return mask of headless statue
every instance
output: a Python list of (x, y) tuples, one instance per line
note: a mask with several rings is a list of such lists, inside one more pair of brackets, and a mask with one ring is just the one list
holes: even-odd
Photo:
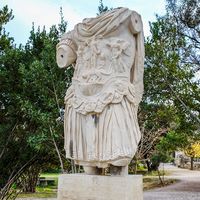
[(99, 174), (101, 169), (109, 167), (111, 174), (118, 175), (126, 175), (128, 172), (128, 165), (137, 151), (137, 147), (141, 137), (137, 116), (138, 105), (141, 100), (143, 92), (144, 51), (144, 42), (142, 22), (141, 18), (139, 14), (126, 8), (117, 8), (106, 12), (94, 18), (85, 18), (83, 22), (76, 25), (73, 30), (64, 34), (57, 46), (57, 62), (59, 67), (64, 68), (74, 63), (74, 73), (71, 85), (66, 92), (65, 101), (64, 131), (65, 135), (65, 148), (67, 158), (73, 159), (75, 164), (82, 165), (87, 174)]

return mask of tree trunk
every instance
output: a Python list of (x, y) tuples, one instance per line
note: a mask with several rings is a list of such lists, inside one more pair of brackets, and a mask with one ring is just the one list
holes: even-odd
[(194, 161), (193, 163), (194, 160), (194, 157), (191, 157), (191, 170), (195, 169), (194, 168), (194, 163), (193, 165)]
[(40, 171), (40, 168), (37, 168), (37, 166), (32, 166), (34, 167), (31, 167), (21, 176), (19, 186), (21, 188), (23, 192), (28, 193), (34, 193), (36, 192), (36, 188), (39, 175)]
[(151, 172), (152, 171), (150, 162), (147, 160), (146, 159), (146, 163), (148, 171), (149, 172)]
[(148, 172), (157, 171), (159, 167), (160, 163), (161, 162), (154, 162), (147, 160), (146, 162), (148, 170)]

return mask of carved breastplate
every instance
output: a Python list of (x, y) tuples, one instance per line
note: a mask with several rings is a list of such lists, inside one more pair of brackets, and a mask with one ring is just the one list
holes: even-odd
[(128, 94), (130, 83), (130, 70), (133, 60), (131, 54), (130, 45), (125, 39), (121, 39), (118, 37), (103, 38), (99, 37), (97, 38), (93, 38), (84, 42), (80, 44), (77, 53), (77, 60), (71, 88), (67, 92), (65, 100), (73, 106), (79, 113), (86, 114), (92, 112), (98, 113), (102, 111), (107, 104), (112, 103), (118, 103), (122, 101), (123, 96)]

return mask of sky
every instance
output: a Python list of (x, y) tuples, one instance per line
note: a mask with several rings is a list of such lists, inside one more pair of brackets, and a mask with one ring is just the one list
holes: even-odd
[[(10, 33), (10, 36), (14, 37), (15, 43), (20, 44), (20, 43), (25, 44), (30, 34), (29, 34), (32, 28), (32, 23), (34, 22), (35, 27), (41, 26), (42, 28), (45, 24), (47, 31), (51, 26), (60, 22), (60, 17), (59, 13), (60, 11), (60, 7), (62, 7), (65, 20), (68, 22), (67, 30), (73, 29), (74, 25), (80, 22), (85, 18), (94, 17), (98, 11), (99, 0), (0, 0), (0, 8), (6, 5), (13, 10), (14, 19), (6, 25), (6, 31)], [(103, 0), (104, 5), (115, 8), (116, 7), (128, 7), (129, 9), (137, 11), (142, 17), (144, 26), (144, 33), (146, 37), (150, 34), (149, 29), (149, 21), (155, 21), (155, 14), (161, 15), (165, 14), (165, 0)]]

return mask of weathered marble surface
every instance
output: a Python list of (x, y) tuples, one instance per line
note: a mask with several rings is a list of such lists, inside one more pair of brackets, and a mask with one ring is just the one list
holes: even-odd
[(57, 200), (143, 200), (143, 192), (142, 175), (117, 176), (114, 177), (108, 176), (84, 175), (84, 174), (68, 174), (59, 176), (58, 191), (58, 196)]
[(66, 157), (75, 160), (76, 165), (77, 164), (92, 168), (104, 168), (111, 165), (126, 167), (136, 152), (139, 141), (141, 136), (137, 118), (137, 113), (138, 105), (141, 100), (143, 91), (144, 49), (144, 44), (142, 21), (139, 14), (126, 8), (117, 8), (102, 14), (94, 18), (84, 19), (83, 22), (76, 25), (73, 30), (63, 35), (57, 47), (57, 62), (59, 67), (63, 68), (73, 64), (75, 70), (73, 75), (72, 84), (66, 93), (65, 100), (65, 117), (64, 124)]

